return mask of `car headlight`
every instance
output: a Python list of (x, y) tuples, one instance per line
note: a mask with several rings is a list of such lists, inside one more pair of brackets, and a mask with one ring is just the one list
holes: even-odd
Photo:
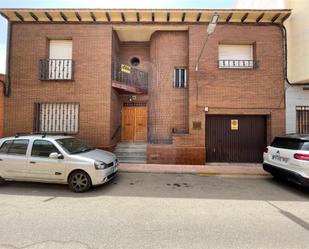
[(107, 168), (108, 165), (101, 161), (95, 161), (94, 164), (95, 168), (98, 169), (103, 169)]

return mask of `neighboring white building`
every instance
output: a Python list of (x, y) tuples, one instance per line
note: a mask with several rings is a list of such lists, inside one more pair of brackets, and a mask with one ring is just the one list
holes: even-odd
[(234, 7), (232, 8), (245, 9), (284, 9), (285, 5), (284, 0), (235, 0)]
[(235, 0), (233, 8), (250, 9), (280, 9), (287, 8), (292, 9), (292, 16), (284, 23), (287, 31), (287, 53), (288, 57), (287, 74), (289, 82), (287, 82), (286, 91), (286, 133), (309, 133), (309, 24), (309, 17), (308, 13), (309, 7), (309, 0)]

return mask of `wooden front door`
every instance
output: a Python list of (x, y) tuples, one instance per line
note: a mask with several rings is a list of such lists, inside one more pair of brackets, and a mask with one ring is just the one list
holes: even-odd
[(147, 107), (145, 106), (140, 106), (136, 107), (123, 107), (122, 112), (122, 141), (127, 142), (147, 142)]

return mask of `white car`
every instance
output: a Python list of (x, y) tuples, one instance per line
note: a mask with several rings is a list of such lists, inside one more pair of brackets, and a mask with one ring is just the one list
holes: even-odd
[(270, 173), (274, 176), (284, 178), (295, 183), (308, 187), (309, 185), (309, 135), (299, 134), (289, 134), (284, 136), (275, 138), (271, 145), (266, 148), (264, 152), (264, 161), (263, 166), (264, 170)]
[(61, 135), (47, 135), (43, 134), (37, 135), (17, 135), (14, 137), (8, 137), (0, 139), (0, 180), (5, 182), (5, 180), (42, 182), (49, 183), (69, 184), (70, 189), (75, 192), (85, 192), (92, 186), (99, 185), (107, 182), (113, 178), (116, 174), (118, 169), (118, 161), (115, 155), (112, 153), (90, 147), (81, 141), (71, 136)]

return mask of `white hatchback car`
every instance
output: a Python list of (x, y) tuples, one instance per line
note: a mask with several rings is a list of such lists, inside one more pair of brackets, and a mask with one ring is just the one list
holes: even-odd
[(81, 141), (71, 136), (61, 135), (47, 135), (43, 134), (37, 135), (20, 135), (18, 134), (14, 137), (9, 137), (0, 139), (0, 180), (28, 181), (52, 183), (69, 184), (70, 189), (75, 192), (86, 192), (91, 186), (103, 184), (110, 180), (116, 175), (118, 168), (118, 161), (115, 155), (109, 152), (93, 148), (87, 145)]
[(270, 146), (266, 147), (264, 154), (264, 161), (263, 166), (264, 170), (270, 173), (274, 176), (284, 178), (288, 180), (303, 186), (309, 187), (309, 135), (299, 134), (290, 134), (280, 137), (276, 137)]

